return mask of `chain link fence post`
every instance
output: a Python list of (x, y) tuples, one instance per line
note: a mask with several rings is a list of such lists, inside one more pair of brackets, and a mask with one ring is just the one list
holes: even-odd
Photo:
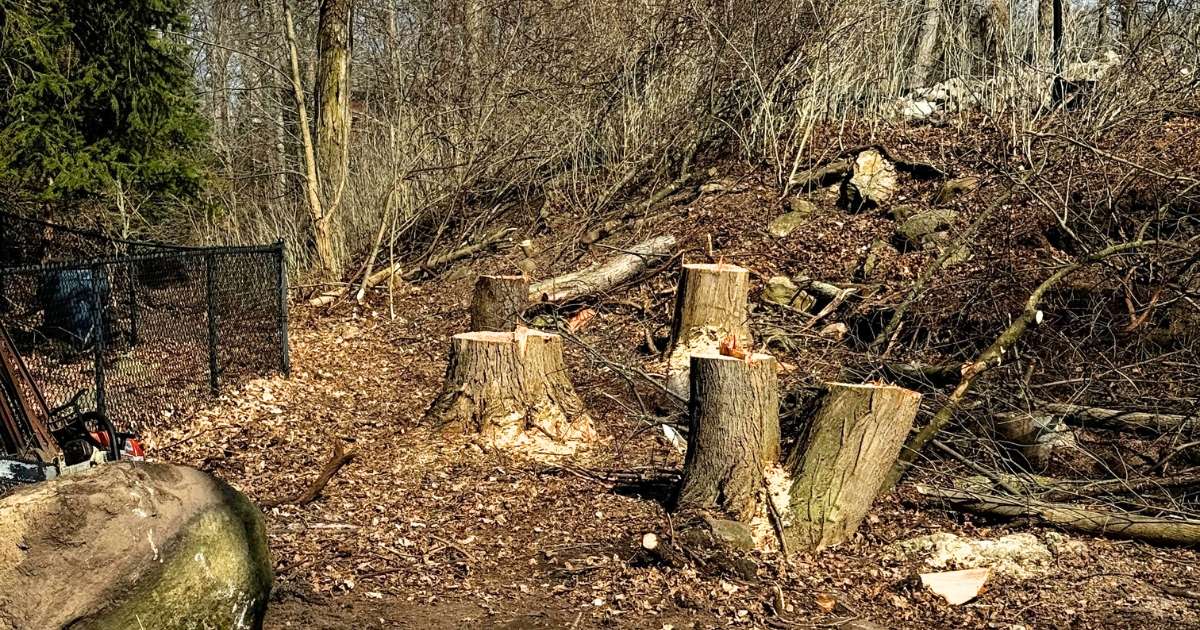
[(105, 375), (104, 358), (105, 345), (104, 306), (100, 280), (102, 273), (103, 265), (92, 265), (91, 270), (90, 286), (91, 298), (91, 311), (90, 315), (94, 358), (95, 399), (96, 409), (101, 415), (106, 415)]
[(276, 244), (277, 275), (276, 279), (277, 297), (277, 326), (279, 338), (280, 360), (280, 370), (286, 376), (290, 376), (290, 350), (288, 334), (288, 285), (285, 243), (281, 238)]
[(217, 318), (215, 299), (215, 262), (213, 253), (206, 253), (204, 257), (206, 278), (206, 298), (208, 333), (209, 386), (212, 394), (216, 395), (218, 391)]

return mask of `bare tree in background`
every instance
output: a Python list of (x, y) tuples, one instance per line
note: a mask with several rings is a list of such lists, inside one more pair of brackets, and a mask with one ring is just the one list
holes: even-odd
[[(315, 92), (316, 122), (316, 167), (325, 219), (340, 209), (348, 178), (351, 119), (350, 105), (351, 95), (351, 0), (321, 0), (317, 36), (318, 56)], [(337, 256), (329, 258), (328, 270), (333, 278), (341, 275)]]

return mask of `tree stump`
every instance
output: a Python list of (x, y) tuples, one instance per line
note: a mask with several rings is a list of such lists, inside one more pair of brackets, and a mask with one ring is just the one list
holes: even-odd
[(561, 338), (557, 335), (522, 328), (516, 332), (469, 332), (452, 336), (450, 356), (443, 390), (426, 411), (426, 421), (443, 430), (478, 434), (481, 439), (495, 447), (506, 448), (530, 444), (561, 452), (570, 452), (570, 448), (558, 449), (594, 439), (595, 435), (591, 420), (568, 378), (563, 358)]
[(807, 429), (805, 441), (790, 455), (787, 467), (791, 473), (789, 541), (813, 551), (844, 542), (855, 532), (868, 511), (913, 425), (921, 398), (919, 393), (899, 387), (883, 385), (830, 383), (825, 396)]
[(471, 322), (470, 327), (471, 331), (492, 331), (507, 332), (515, 330), (528, 301), (529, 291), (529, 281), (523, 276), (498, 276), (480, 275), (476, 282), (470, 309)]
[(749, 273), (747, 269), (731, 264), (685, 264), (682, 268), (677, 290), (671, 334), (671, 349), (668, 364), (668, 389), (679, 396), (688, 395), (690, 354), (714, 352), (724, 338), (731, 335), (735, 338), (739, 347), (748, 347), (752, 341), (748, 323), (748, 311)]
[(690, 368), (690, 428), (682, 481), (676, 503), (679, 509), (715, 509), (735, 520), (746, 523), (757, 513), (765, 466), (778, 460), (779, 452), (779, 404), (776, 360), (768, 354), (755, 354), (746, 360), (712, 353), (692, 356)]

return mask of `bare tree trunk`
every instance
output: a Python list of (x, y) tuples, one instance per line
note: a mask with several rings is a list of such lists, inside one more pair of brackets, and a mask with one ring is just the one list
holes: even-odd
[(932, 68), (939, 32), (941, 6), (939, 0), (926, 0), (923, 9), (924, 13), (919, 34), (910, 83), (911, 88), (925, 87), (929, 79), (929, 73)]
[(345, 190), (348, 174), (351, 121), (350, 103), (351, 97), (351, 0), (321, 0), (320, 7), (317, 40), (318, 48), (318, 62), (316, 86), (316, 146), (317, 168), (324, 207), (328, 216), (338, 211)]
[(830, 383), (825, 398), (809, 426), (806, 438), (801, 447), (792, 452), (787, 465), (794, 479), (789, 493), (792, 521), (788, 531), (790, 540), (811, 551), (842, 543), (851, 537), (867, 514), (912, 427), (921, 399), (920, 394), (900, 387)]
[(749, 272), (745, 268), (728, 264), (684, 264), (682, 268), (676, 295), (671, 334), (671, 347), (668, 365), (668, 390), (682, 397), (688, 393), (690, 355), (696, 353), (715, 352), (723, 340), (731, 336), (739, 347), (746, 348), (752, 343), (748, 321)]
[(285, 31), (290, 57), (292, 91), (296, 107), (303, 151), (305, 192), (309, 208), (312, 234), (318, 260), (322, 274), (331, 279), (338, 276), (336, 259), (333, 249), (333, 241), (327, 214), (324, 210), (320, 195), (314, 146), (309, 124), (304, 92), (301, 79), (297, 41), (290, 3), (284, 0)]
[(472, 332), (455, 335), (452, 339), (449, 362), (443, 390), (426, 412), (426, 421), (443, 430), (456, 429), (465, 433), (476, 433), (491, 445), (504, 448), (532, 443), (565, 445), (592, 440), (595, 436), (591, 421), (567, 376), (562, 354), (562, 341), (558, 335), (529, 330), (515, 332)]
[(712, 353), (691, 356), (690, 429), (682, 482), (676, 504), (681, 509), (717, 510), (735, 520), (746, 523), (757, 513), (765, 466), (776, 461), (779, 455), (779, 435), (777, 364), (771, 355), (755, 354), (745, 360)]
[(1062, 43), (1063, 29), (1063, 9), (1062, 0), (1038, 0), (1037, 29), (1035, 48), (1035, 64), (1038, 70), (1053, 72), (1057, 74), (1060, 70), (1060, 51)]
[(528, 302), (528, 280), (523, 276), (492, 276), (482, 275), (476, 280), (470, 311), (472, 331), (514, 331)]

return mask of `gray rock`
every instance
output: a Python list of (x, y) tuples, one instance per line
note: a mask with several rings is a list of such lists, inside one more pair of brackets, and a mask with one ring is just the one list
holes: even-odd
[(930, 202), (936, 205), (940, 205), (948, 203), (956, 199), (977, 189), (980, 185), (980, 181), (978, 177), (969, 176), (951, 179), (945, 182), (934, 195)]
[(790, 211), (773, 219), (768, 226), (768, 233), (777, 238), (785, 238), (808, 220), (817, 209), (814, 203), (798, 197), (790, 199)]
[(785, 276), (776, 276), (769, 278), (763, 291), (762, 298), (766, 301), (791, 307), (805, 312), (815, 303), (815, 299), (802, 290), (789, 278)]
[(67, 627), (114, 629), (147, 627), (210, 628), (260, 628), (273, 578), (262, 517), (258, 509), (242, 494), (204, 472), (187, 467), (125, 461), (102, 466), (83, 473), (29, 486), (0, 499), (0, 628), (52, 628)]
[(942, 209), (940, 210), (929, 210), (908, 218), (896, 228), (896, 234), (903, 240), (913, 246), (919, 247), (927, 242), (937, 242), (937, 238), (931, 235), (949, 228), (957, 218), (958, 213), (952, 210)]
[(715, 540), (731, 547), (739, 549), (751, 550), (755, 548), (755, 544), (752, 532), (748, 526), (736, 521), (713, 518), (709, 517), (706, 521)]
[(882, 239), (877, 239), (872, 242), (862, 267), (862, 275), (864, 279), (872, 279), (883, 274), (884, 271), (883, 262), (890, 258), (894, 258), (897, 253), (894, 247)]

